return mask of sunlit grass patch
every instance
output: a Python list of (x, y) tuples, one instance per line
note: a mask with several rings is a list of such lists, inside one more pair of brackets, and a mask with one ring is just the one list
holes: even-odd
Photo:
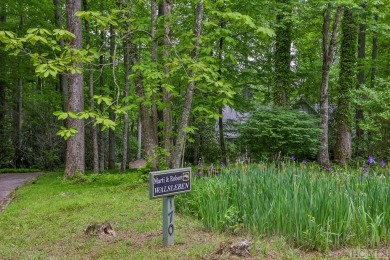
[[(122, 174), (88, 174), (74, 180), (67, 180), (63, 178), (63, 173), (47, 173), (29, 185), (22, 187), (16, 191), (15, 198), (11, 203), (0, 215), (0, 225), (3, 229), (0, 233), (0, 259), (155, 259), (159, 257), (170, 259), (196, 259), (213, 251), (225, 236), (205, 231), (201, 223), (188, 216), (175, 215), (176, 244), (173, 251), (162, 247), (162, 199), (149, 200), (148, 186), (141, 174), (136, 172)], [(83, 231), (92, 223), (100, 223), (107, 221), (111, 223), (116, 232), (116, 237), (100, 237), (87, 235)]]

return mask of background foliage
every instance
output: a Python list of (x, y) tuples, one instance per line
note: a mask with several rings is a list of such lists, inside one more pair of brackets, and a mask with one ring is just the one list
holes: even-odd
[[(140, 104), (148, 105), (150, 113), (154, 102), (158, 111), (158, 145), (164, 149), (164, 137), (177, 135), (188, 83), (192, 81), (196, 84), (184, 154), (185, 162), (195, 164), (202, 157), (211, 162), (223, 160), (227, 156), (230, 162), (244, 158), (271, 157), (277, 154), (292, 154), (304, 158), (315, 159), (317, 130), (312, 119), (301, 114), (271, 108), (275, 106), (294, 107), (301, 98), (318, 114), (322, 64), (321, 49), (323, 17), (328, 1), (304, 1), (296, 0), (250, 1), (208, 0), (204, 2), (204, 15), (199, 58), (193, 59), (191, 55), (196, 1), (175, 1), (173, 15), (168, 18), (158, 13), (155, 38), (151, 37), (151, 24), (150, 1), (83, 1), (83, 12), (78, 13), (83, 23), (84, 48), (76, 52), (77, 58), (70, 56), (69, 42), (73, 36), (65, 31), (66, 23), (65, 1), (59, 1), (60, 5), (56, 8), (52, 1), (21, 1), (19, 5), (10, 0), (5, 0), (0, 3), (0, 111), (0, 167), (40, 167), (50, 169), (64, 166), (66, 144), (56, 133), (65, 137), (71, 134), (64, 121), (57, 121), (52, 112), (60, 118), (71, 116), (82, 118), (86, 123), (87, 168), (93, 168), (93, 125), (99, 122), (98, 129), (107, 128), (114, 134), (113, 142), (107, 131), (98, 131), (100, 161), (103, 169), (109, 166), (110, 149), (114, 149), (114, 160), (118, 166), (123, 154), (123, 131), (129, 127), (127, 162), (140, 157), (138, 148), (145, 148), (138, 140), (139, 121)], [(364, 71), (365, 79), (363, 88), (355, 83), (356, 73), (351, 64), (346, 64), (349, 78), (342, 95), (353, 94), (342, 107), (347, 107), (345, 118), (349, 118), (354, 158), (372, 154), (385, 158), (389, 156), (387, 141), (389, 136), (387, 108), (389, 47), (390, 7), (386, 1), (360, 0), (349, 0), (336, 2), (351, 11), (358, 23), (366, 26), (364, 57), (358, 62)], [(84, 72), (84, 90), (86, 110), (78, 115), (66, 113), (66, 97), (59, 75), (71, 69)], [(222, 116), (221, 109), (228, 106), (242, 113), (252, 113), (251, 119), (239, 129), (243, 138), (230, 138), (226, 131), (222, 130), (227, 145), (223, 148), (216, 121)], [(330, 119), (338, 121), (335, 115), (340, 97), (340, 69), (340, 56), (345, 50), (339, 38), (329, 80)], [(173, 133), (165, 133), (162, 113), (169, 103), (173, 105), (172, 117)], [(338, 134), (335, 121), (331, 121), (329, 141), (332, 154)], [(172, 25), (171, 43), (168, 47), (164, 42), (165, 28)], [(362, 140), (357, 141), (355, 131), (361, 125), (364, 130)], [(157, 43), (158, 61), (152, 59), (151, 48)], [(145, 96), (135, 91), (140, 77)], [(363, 109), (364, 118), (355, 120), (355, 110)], [(173, 98), (168, 102), (163, 101), (163, 91), (168, 91)], [(349, 44), (351, 50), (358, 50), (356, 36)], [(286, 92), (286, 104), (279, 102), (280, 92)], [(130, 75), (126, 78), (126, 63), (130, 59)], [(131, 47), (129, 56), (125, 55), (127, 39)], [(74, 67), (74, 61), (84, 61), (83, 67)], [(61, 22), (55, 19), (56, 9), (62, 16)], [(259, 116), (258, 107), (264, 107), (263, 112), (265, 117)], [(267, 138), (273, 138), (274, 144), (266, 145)], [(128, 79), (129, 93), (124, 90)], [(196, 74), (193, 78), (188, 74), (191, 70)], [(130, 121), (123, 120), (126, 112)], [(95, 97), (93, 105), (90, 89)], [(170, 55), (164, 57), (164, 51), (168, 51)], [(160, 6), (164, 1), (156, 1)], [(168, 150), (165, 157), (171, 156)]]
[(266, 108), (262, 107), (256, 109), (248, 119), (243, 124), (238, 126), (241, 141), (247, 148), (254, 159), (267, 158), (271, 158), (276, 159), (280, 156), (294, 155), (302, 159), (314, 159), (318, 150), (318, 138), (320, 131), (318, 124), (318, 120), (313, 116), (302, 112), (298, 112), (294, 110), (279, 108)]

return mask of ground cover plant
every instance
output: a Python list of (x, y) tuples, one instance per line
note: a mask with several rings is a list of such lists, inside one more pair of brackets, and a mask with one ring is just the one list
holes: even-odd
[(235, 232), (243, 228), (254, 234), (267, 237), (278, 236), (284, 237), (291, 243), (296, 246), (308, 249), (323, 250), (333, 249), (348, 246), (353, 246), (369, 248), (388, 247), (390, 235), (390, 176), (386, 175), (388, 169), (379, 167), (375, 170), (365, 166), (354, 169), (330, 169), (323, 171), (313, 164), (284, 162), (277, 164), (240, 165), (235, 168), (224, 169), (219, 175), (211, 178), (198, 178), (194, 180), (192, 192), (178, 198), (179, 208), (184, 212), (188, 212), (200, 218), (205, 226), (213, 230), (230, 230)]

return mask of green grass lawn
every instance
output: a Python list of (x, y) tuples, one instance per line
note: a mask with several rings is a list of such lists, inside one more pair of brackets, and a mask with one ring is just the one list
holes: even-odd
[[(200, 223), (193, 220), (189, 217), (177, 215), (175, 225), (176, 231), (175, 246), (168, 248), (162, 248), (162, 199), (149, 200), (147, 183), (140, 183), (140, 177), (139, 173), (121, 174), (89, 175), (82, 184), (64, 180), (61, 173), (48, 173), (31, 184), (21, 188), (16, 193), (16, 197), (10, 205), (0, 215), (0, 259), (152, 259), (160, 258), (169, 259), (197, 259), (214, 251), (216, 246), (225, 239), (224, 235), (214, 234), (204, 230)], [(90, 223), (109, 221), (117, 233), (116, 237), (101, 237), (84, 235), (84, 231)]]
[[(93, 175), (77, 179), (78, 182), (64, 180), (61, 173), (46, 173), (45, 175), (16, 191), (16, 197), (6, 209), (0, 213), (0, 259), (238, 259), (229, 253), (230, 245), (240, 241), (247, 240), (252, 243), (251, 248), (252, 259), (293, 259), (344, 256), (347, 260), (349, 252), (344, 250), (324, 253), (307, 252), (291, 246), (282, 238), (253, 238), (243, 230), (237, 234), (223, 233), (207, 231), (201, 222), (190, 216), (179, 214), (175, 215), (175, 245), (167, 248), (162, 247), (162, 199), (149, 200), (147, 183), (142, 182), (139, 173)], [(84, 231), (90, 223), (99, 223), (109, 221), (116, 232), (117, 237), (103, 237), (86, 235)]]

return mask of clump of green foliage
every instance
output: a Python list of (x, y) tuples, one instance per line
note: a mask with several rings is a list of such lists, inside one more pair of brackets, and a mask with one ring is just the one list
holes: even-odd
[(212, 178), (194, 178), (192, 192), (177, 198), (177, 205), (181, 211), (193, 214), (199, 217), (207, 228), (223, 231), (235, 229), (241, 225), (252, 233), (259, 235), (271, 236), (278, 235), (286, 238), (294, 245), (308, 249), (322, 250), (349, 245), (371, 247), (388, 245), (390, 241), (390, 206), (390, 176), (375, 175), (373, 170), (368, 174), (359, 169), (355, 171), (348, 171), (337, 169), (332, 172), (322, 171), (315, 164), (291, 163), (282, 162), (277, 164), (243, 165), (233, 169), (224, 169), (222, 173)]
[(238, 129), (240, 136), (241, 143), (248, 149), (252, 158), (260, 158), (265, 157), (275, 159), (276, 155), (280, 155), (284, 156), (293, 154), (301, 158), (310, 158), (315, 156), (318, 151), (319, 143), (319, 135), (321, 131), (318, 125), (318, 119), (306, 113), (284, 108), (258, 108), (253, 113), (242, 125), (238, 125)]

